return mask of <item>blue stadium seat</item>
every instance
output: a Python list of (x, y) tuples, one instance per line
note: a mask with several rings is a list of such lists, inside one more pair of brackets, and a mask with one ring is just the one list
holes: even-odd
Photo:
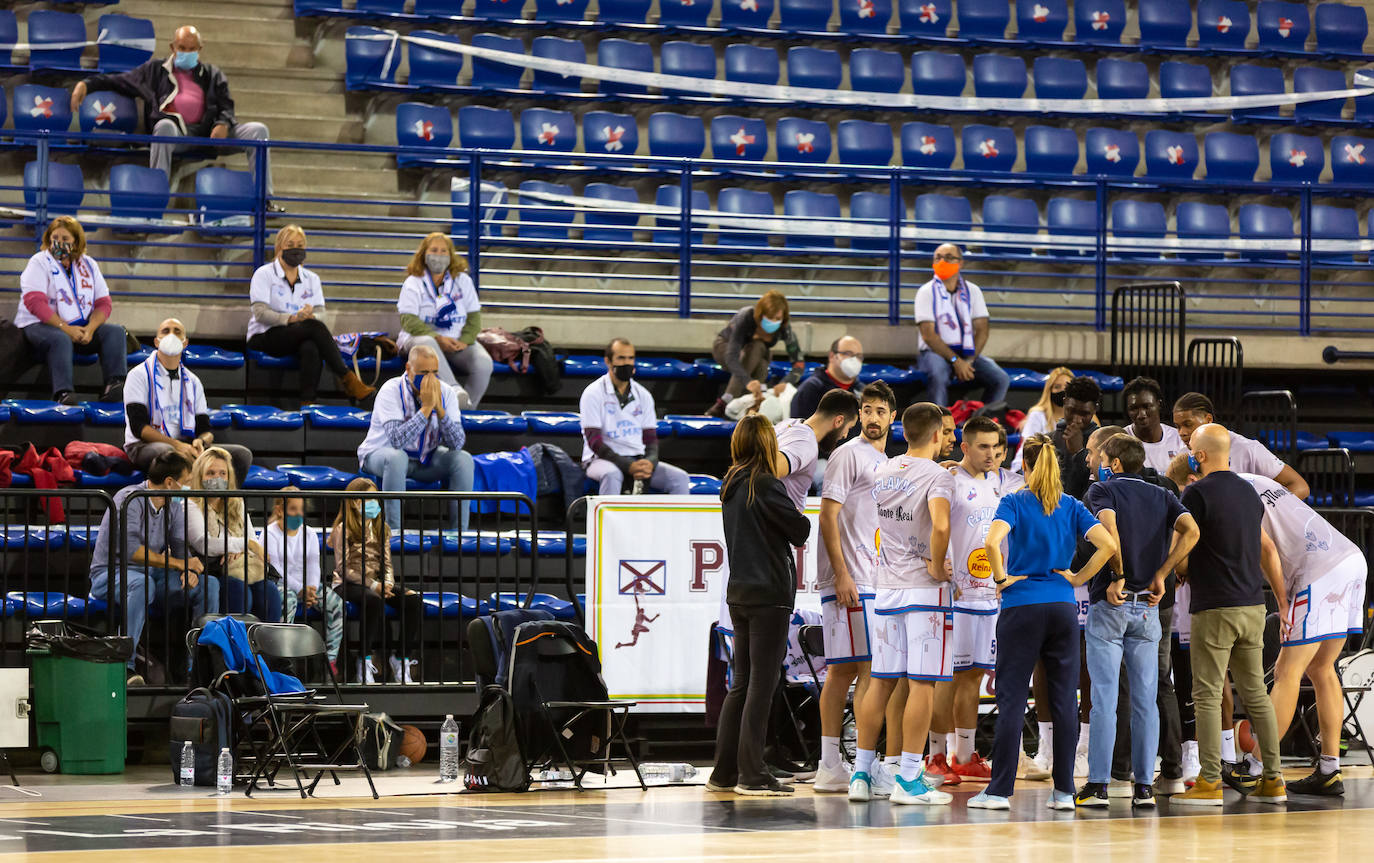
[(9, 591), (6, 595), (6, 616), (13, 609), (34, 620), (49, 617), (78, 616), (84, 612), (86, 603), (84, 599), (76, 597), (69, 597), (62, 592), (20, 591)]
[[(1156, 202), (1150, 202), (1127, 199), (1113, 201), (1111, 208), (1110, 225), (1112, 235), (1116, 237), (1163, 239), (1167, 229), (1167, 219), (1163, 204)], [(1157, 251), (1133, 249), (1129, 251), (1116, 251), (1113, 256), (1125, 259), (1157, 258), (1163, 254)]]
[[(47, 164), (47, 204), (48, 216), (61, 215), (76, 216), (84, 196), (84, 181), (80, 166), (51, 162)], [(36, 161), (26, 163), (24, 170), (24, 207), (33, 211), (37, 206), (38, 191), (41, 185), (40, 178), (41, 164)]]
[[(471, 62), (471, 85), (475, 88), (486, 90), (519, 90), (524, 71), (523, 67), (502, 62), (474, 57)], [(472, 38), (472, 46), (490, 50), (518, 54), (525, 54), (523, 41), (517, 37), (507, 37), (486, 33), (479, 33)]]
[(284, 464), (277, 467), (277, 472), (286, 476), (291, 484), (303, 490), (326, 490), (343, 491), (351, 481), (357, 478), (358, 474), (339, 470), (328, 466)]
[(725, 79), (729, 81), (772, 85), (777, 84), (780, 76), (780, 65), (777, 52), (774, 48), (745, 44), (733, 44), (725, 46), (724, 63)]
[[(1313, 240), (1344, 240), (1355, 241), (1359, 239), (1359, 221), (1357, 211), (1352, 208), (1338, 207), (1313, 203), (1311, 210), (1311, 235)], [(1354, 253), (1315, 252), (1312, 259), (1314, 264), (1342, 265), (1354, 263)]]
[(902, 56), (896, 52), (868, 49), (855, 49), (849, 55), (850, 89), (857, 91), (884, 93), (897, 93), (901, 91), (905, 83), (906, 72)]
[(1084, 136), (1087, 173), (1124, 177), (1133, 177), (1140, 162), (1140, 143), (1134, 132), (1122, 130), (1097, 127), (1087, 130)]
[(659, 25), (668, 28), (706, 28), (714, 3), (697, 0), (659, 0)]
[(125, 134), (131, 134), (137, 131), (139, 116), (136, 103), (129, 97), (110, 91), (98, 91), (89, 94), (83, 99), (78, 112), (78, 124), (81, 132), (115, 132)]
[(568, 111), (558, 111), (540, 108), (526, 108), (521, 115), (521, 148), (526, 151), (543, 152), (574, 152), (577, 144), (577, 125), (573, 114)]
[(1314, 28), (1316, 36), (1316, 48), (1319, 53), (1363, 55), (1365, 42), (1368, 35), (1368, 21), (1365, 9), (1357, 6), (1334, 3), (1319, 3), (1316, 8), (1314, 18)]
[(1066, 0), (1016, 0), (1017, 40), (1036, 43), (1055, 42), (1062, 41), (1069, 19), (1068, 5)]
[(1231, 235), (1231, 223), (1229, 213), (1225, 205), (1188, 201), (1177, 204), (1175, 215), (1175, 232), (1179, 240), (1195, 241), (1203, 250), (1199, 252), (1180, 252), (1179, 257), (1183, 259), (1217, 262), (1225, 260), (1225, 251), (1217, 248), (1207, 249), (1209, 242), (1216, 240), (1228, 240)]
[[(570, 377), (598, 377), (606, 373), (604, 359), (601, 355), (589, 354), (572, 354), (564, 357), (563, 362), (563, 373)], [(557, 412), (556, 417), (565, 418), (573, 414), (563, 412)], [(552, 411), (549, 415), (555, 415)]]
[[(1345, 73), (1341, 70), (1312, 67), (1300, 67), (1293, 72), (1293, 92), (1298, 93), (1344, 90), (1348, 86)], [(1332, 99), (1300, 103), (1294, 106), (1294, 117), (1300, 123), (1321, 125), (1328, 123), (1341, 121), (1346, 99)]]
[(297, 430), (304, 427), (304, 415), (296, 411), (281, 411), (269, 405), (227, 404), (222, 408), (231, 415), (233, 428), (264, 430)]
[[(586, 49), (581, 41), (550, 36), (539, 36), (532, 41), (531, 56), (557, 60), (568, 63), (586, 63), (587, 59)], [(540, 71), (536, 70), (533, 74), (532, 89), (552, 93), (580, 94), (582, 90), (582, 76)]]
[(789, 86), (798, 87), (836, 90), (840, 88), (843, 75), (842, 63), (837, 51), (806, 46), (793, 46), (788, 49), (787, 58), (787, 78)]
[(99, 45), (97, 67), (105, 73), (118, 73), (140, 65), (151, 57), (156, 47), (154, 23), (150, 19), (132, 17), (120, 14), (104, 14), (98, 19), (97, 30)]
[[(473, 530), (466, 531), (444, 530), (440, 532), (441, 542), (440, 548), (443, 554), (485, 555), (502, 555), (510, 553), (514, 547), (512, 540), (489, 533), (483, 533)], [(485, 600), (479, 604), (474, 600), (463, 597), (464, 616), (470, 615), (467, 610), (469, 602), (483, 614), (488, 613), (489, 609)]]
[[(1243, 64), (1230, 67), (1230, 94), (1236, 97), (1243, 96), (1282, 94), (1286, 91), (1283, 70), (1279, 68), (1263, 67)], [(1235, 109), (1232, 113), (1233, 120), (1281, 120), (1280, 108), (1276, 106)]]
[(721, 27), (732, 30), (766, 30), (774, 8), (774, 0), (721, 0)]
[(839, 0), (839, 31), (853, 36), (885, 35), (893, 12), (892, 0)]
[[(546, 21), (556, 24), (580, 24), (587, 23), (587, 6), (590, 5), (589, 0), (535, 0), (534, 9), (534, 16), (536, 21)], [(461, 9), (463, 5), (463, 0), (448, 0)], [(420, 6), (420, 0), (415, 0), (415, 8), (418, 13)]]
[[(508, 199), (506, 186), (500, 183), (482, 182), (479, 200), (479, 214), (483, 224), (481, 230), (482, 236), (495, 236), (501, 234), (501, 223), (505, 223), (508, 213)], [(470, 190), (467, 184), (451, 188), (452, 214), (454, 221), (451, 227), (453, 239), (457, 242), (467, 240), (471, 203)]]
[[(603, 39), (598, 43), (596, 60), (599, 65), (609, 67), (649, 73), (654, 72), (654, 48), (651, 44), (620, 39)], [(614, 95), (642, 95), (647, 93), (647, 88), (643, 85), (605, 81), (600, 81), (599, 86), (601, 94)]]
[(0, 9), (0, 68), (13, 66), (12, 48), (7, 46), (13, 46), (19, 43), (17, 18), (11, 9)]
[[(328, 429), (365, 430), (370, 427), (370, 415), (367, 411), (339, 406), (312, 405), (302, 408), (301, 412), (310, 428), (324, 430)], [(467, 419), (467, 412), (463, 412), (463, 418)]]
[[(584, 222), (583, 239), (590, 242), (607, 243), (633, 243), (633, 229), (639, 219), (639, 214), (623, 210), (590, 208), (583, 213)], [(599, 182), (587, 184), (582, 193), (584, 197), (617, 202), (624, 204), (637, 205), (641, 202), (635, 188), (627, 188)]]
[(652, 156), (683, 158), (700, 158), (705, 148), (705, 130), (702, 118), (698, 115), (684, 115), (658, 111), (650, 116), (648, 126), (649, 149)]
[[(679, 228), (682, 220), (657, 216), (655, 220), (654, 243), (680, 243)], [(680, 210), (682, 203), (682, 188), (679, 184), (659, 185), (656, 191), (655, 204), (660, 207), (671, 207)], [(700, 188), (693, 188), (690, 199), (692, 212), (703, 212), (710, 209), (709, 197), (706, 191)], [(690, 240), (692, 244), (699, 245), (704, 242), (704, 232), (692, 230)]]
[(27, 41), (31, 44), (29, 66), (33, 70), (47, 69), (77, 71), (81, 70), (81, 58), (84, 48), (79, 46), (70, 48), (44, 48), (40, 46), (79, 43), (87, 42), (86, 24), (81, 14), (37, 9), (30, 12), (27, 19)]
[(400, 64), (401, 53), (398, 43), (390, 41), (391, 32), (371, 26), (351, 26), (346, 30), (345, 47), (346, 73), (345, 78), (347, 90), (365, 90), (395, 86), (395, 77)]
[(721, 481), (713, 476), (702, 474), (690, 474), (690, 494), (714, 495), (719, 496), (721, 485)]
[[(965, 197), (928, 193), (917, 196), (915, 201), (914, 220), (918, 230), (936, 235), (948, 230), (972, 230), (972, 211), (970, 201)], [(930, 252), (938, 245), (933, 242), (919, 242), (916, 247), (918, 251)]]
[(1005, 38), (1010, 16), (1009, 5), (1003, 0), (960, 0), (958, 7), (958, 33), (960, 38), (978, 40), (987, 39), (1000, 40)]
[(902, 162), (903, 166), (933, 169), (947, 169), (951, 167), (956, 154), (956, 147), (953, 130), (950, 126), (940, 125), (914, 121), (903, 124), (901, 128), (901, 140)]
[(963, 127), (961, 145), (965, 169), (982, 172), (1010, 172), (1017, 159), (1017, 146), (1015, 132), (1011, 129), (973, 124)]
[(826, 32), (833, 10), (833, 0), (778, 0), (779, 22), (779, 30), (791, 32)]
[(492, 593), (487, 601), (493, 610), (507, 610), (527, 607), (533, 610), (545, 611), (552, 615), (555, 620), (572, 621), (577, 620), (577, 611), (572, 601), (556, 597), (551, 594), (535, 592), (529, 599), (529, 605), (525, 606), (526, 594), (508, 593)]
[(734, 421), (703, 416), (669, 414), (664, 418), (673, 424), (674, 436), (688, 438), (729, 438), (732, 434), (735, 425)]
[[(851, 195), (849, 216), (851, 220), (862, 220), (867, 223), (864, 227), (878, 227), (885, 231), (889, 230), (891, 199), (890, 194), (871, 192), (856, 192)], [(854, 250), (870, 251), (886, 251), (889, 247), (889, 240), (884, 238), (853, 237), (849, 243)]]
[(1153, 49), (1186, 47), (1187, 39), (1193, 24), (1191, 10), (1187, 3), (1156, 3), (1146, 2), (1138, 6), (1139, 45)]
[(1098, 98), (1110, 100), (1147, 98), (1149, 96), (1150, 78), (1147, 65), (1142, 62), (1105, 58), (1098, 61), (1096, 68), (1096, 86)]
[[(737, 188), (726, 188), (721, 190), (718, 196), (718, 209), (722, 212), (740, 215), (755, 215), (772, 218), (775, 214), (773, 198), (768, 192)], [(718, 236), (718, 244), (723, 245), (761, 247), (770, 245), (767, 232), (744, 232), (737, 230), (728, 231), (722, 228)]]
[(187, 345), (181, 357), (185, 365), (194, 369), (206, 369), (229, 370), (243, 368), (245, 363), (245, 358), (242, 353), (210, 345), (198, 344)]
[(1079, 144), (1077, 136), (1071, 128), (1043, 126), (1031, 126), (1026, 129), (1024, 135), (1026, 171), (1037, 173), (1073, 174), (1079, 161)]
[(65, 89), (31, 84), (21, 84), (14, 88), (13, 123), (15, 130), (59, 132), (68, 131), (71, 125), (70, 96)]
[(887, 123), (859, 120), (843, 120), (838, 124), (836, 132), (836, 146), (840, 164), (849, 166), (862, 165), (888, 165), (892, 163), (893, 149), (893, 137), (891, 128)]
[(961, 96), (967, 84), (967, 71), (962, 56), (937, 52), (923, 51), (914, 53), (911, 58), (912, 92), (916, 94), (946, 96)]
[(1237, 181), (1249, 182), (1253, 180), (1259, 161), (1258, 141), (1252, 136), (1225, 132), (1210, 132), (1204, 136), (1204, 151), (1208, 181)]
[[(1199, 0), (1197, 7), (1198, 48), (1208, 50), (1225, 50), (1238, 51), (1244, 49), (1250, 30), (1250, 11), (1244, 0)], [(1146, 4), (1150, 6), (1168, 7), (1182, 4)]]
[(1356, 453), (1369, 453), (1374, 452), (1374, 435), (1368, 432), (1329, 432), (1327, 436), (1326, 445), (1336, 448), (1344, 448)]
[(1087, 71), (1084, 62), (1078, 59), (1051, 57), (1037, 57), (1033, 64), (1034, 92), (1036, 98), (1045, 99), (1081, 99), (1085, 97), (1088, 85)]
[(720, 115), (711, 120), (711, 145), (713, 158), (720, 160), (732, 160), (756, 162), (763, 161), (769, 149), (767, 125), (764, 120), (730, 115)]
[(462, 413), (462, 421), (465, 432), (484, 432), (506, 434), (522, 434), (528, 430), (528, 424), (524, 417), (512, 415), (504, 411), (466, 410)]
[(1077, 41), (1090, 44), (1119, 44), (1126, 21), (1126, 10), (1124, 0), (1076, 0), (1074, 5), (1075, 28)]
[[(529, 197), (520, 197), (521, 208), (517, 213), (518, 224), (517, 229), (518, 236), (525, 239), (567, 240), (569, 235), (568, 228), (576, 218), (576, 211), (569, 206)], [(520, 191), (553, 195), (572, 196), (572, 189), (567, 185), (528, 180), (520, 184)]]
[(112, 218), (141, 220), (146, 219), (162, 219), (170, 202), (170, 191), (167, 176), (160, 170), (126, 163), (113, 166), (110, 171), (109, 182), (110, 214)]
[[(481, 601), (452, 592), (425, 592), (421, 594), (425, 616), (430, 618), (471, 619), (490, 613), (491, 609), (486, 601)], [(455, 537), (454, 542), (456, 547), (461, 541)]]
[(1097, 210), (1095, 201), (1069, 198), (1054, 198), (1049, 201), (1047, 208), (1047, 225), (1050, 236), (1070, 239), (1076, 243), (1087, 243), (1082, 249), (1051, 249), (1050, 254), (1060, 257), (1094, 256), (1095, 252), (1091, 247), (1097, 232)]
[(123, 403), (82, 402), (80, 406), (84, 412), (86, 424), (96, 426), (121, 426), (126, 423)]
[(904, 35), (932, 37), (945, 37), (949, 26), (953, 19), (952, 3), (948, 0), (898, 0), (899, 32)]
[[(715, 51), (711, 45), (684, 41), (671, 41), (663, 43), (659, 52), (661, 72), (665, 74), (704, 79), (712, 79), (716, 78), (717, 64)], [(702, 96), (702, 92), (670, 89), (664, 89), (663, 94), (670, 98), (685, 96)]]
[(243, 482), (244, 488), (262, 491), (274, 491), (279, 488), (283, 488), (291, 484), (291, 480), (286, 474), (256, 464), (248, 466), (248, 476), (244, 477)]
[(397, 163), (401, 168), (424, 164), (432, 158), (442, 158), (442, 150), (452, 145), (453, 125), (452, 116), (446, 107), (414, 102), (406, 102), (397, 106), (396, 117), (396, 133), (398, 146), (411, 147), (421, 150), (436, 150), (433, 157), (411, 152), (397, 153)]
[[(1254, 240), (1271, 240), (1275, 239), (1290, 240), (1294, 237), (1294, 221), (1291, 211), (1285, 207), (1256, 204), (1243, 204), (1238, 208), (1237, 215), (1238, 234), (1241, 239)], [(1255, 261), (1283, 262), (1288, 260), (1288, 253), (1263, 250), (1242, 252), (1242, 257)]]
[(823, 164), (829, 161), (832, 148), (831, 132), (827, 123), (823, 121), (791, 117), (785, 117), (778, 121), (776, 129), (776, 157), (777, 161), (814, 164)]
[[(1374, 121), (1374, 96), (1362, 96), (1353, 98), (1354, 108), (1354, 120), (1361, 125), (1368, 125)], [(1367, 68), (1358, 70), (1355, 74), (1374, 77), (1374, 69)]]
[[(1034, 200), (1000, 195), (990, 195), (984, 199), (982, 207), (982, 226), (985, 231), (1034, 235), (1038, 232), (1040, 224), (1038, 206)], [(1030, 246), (1016, 247), (985, 245), (984, 252), (991, 255), (1012, 256), (1029, 256), (1034, 252)]]
[(1213, 96), (1213, 84), (1210, 70), (1206, 66), (1174, 61), (1167, 61), (1159, 65), (1159, 87), (1160, 97), (1168, 99), (1195, 98), (1205, 98)]
[[(442, 90), (455, 88), (463, 67), (464, 55), (455, 52), (439, 50), (417, 43), (408, 43), (408, 56), (409, 68), (407, 82), (410, 88)], [(419, 30), (412, 35), (431, 41), (461, 46), (462, 42), (457, 36), (434, 31)], [(491, 86), (485, 83), (478, 84), (474, 70), (474, 86)], [(518, 71), (517, 80), (513, 86), (518, 86)]]
[(1270, 139), (1270, 165), (1272, 180), (1284, 182), (1317, 182), (1325, 164), (1325, 154), (1321, 139), (1289, 133), (1277, 133)]
[[(784, 196), (784, 213), (788, 218), (805, 219), (822, 219), (838, 221), (841, 215), (838, 197), (833, 194), (794, 189), (786, 192)], [(835, 248), (834, 233), (813, 235), (809, 234), (789, 233), (784, 240), (787, 247), (794, 248)], [(796, 227), (805, 227), (804, 222)]]
[(1260, 0), (1256, 12), (1256, 24), (1259, 50), (1292, 53), (1304, 52), (1311, 26), (1309, 11), (1307, 3), (1281, 2), (1274, 0)]
[(598, 22), (605, 24), (617, 24), (640, 25), (645, 23), (651, 4), (651, 0), (600, 0)]
[(1374, 139), (1362, 138), (1356, 136), (1338, 135), (1331, 138), (1331, 157), (1332, 181), (1338, 183), (1374, 183)]
[(981, 98), (1021, 98), (1025, 93), (1028, 81), (1026, 64), (1023, 58), (980, 53), (974, 57), (973, 68), (973, 76), (975, 95)]
[(509, 110), (473, 105), (465, 105), (458, 110), (459, 139), (461, 147), (475, 149), (514, 150), (516, 131), (514, 118)]
[(1153, 178), (1191, 179), (1197, 170), (1199, 162), (1199, 151), (1196, 138), (1193, 134), (1154, 129), (1147, 132), (1145, 138), (1145, 154), (1146, 176)]
[[(577, 413), (561, 411), (540, 411), (528, 410), (522, 412), (522, 416), (527, 420), (529, 431), (538, 434), (566, 434), (581, 435), (580, 417)], [(588, 361), (600, 359), (593, 357), (588, 357)]]
[(356, 11), (361, 14), (384, 16), (391, 16), (404, 15), (404, 0), (356, 0)]
[(84, 409), (78, 406), (67, 406), (44, 400), (16, 399), (7, 399), (2, 403), (9, 411), (12, 420), (20, 424), (79, 424), (85, 422), (86, 416)]
[(634, 117), (627, 114), (620, 114), (604, 111), (590, 111), (583, 115), (582, 124), (583, 152), (625, 155), (632, 155), (637, 151), (639, 143), (637, 125)]

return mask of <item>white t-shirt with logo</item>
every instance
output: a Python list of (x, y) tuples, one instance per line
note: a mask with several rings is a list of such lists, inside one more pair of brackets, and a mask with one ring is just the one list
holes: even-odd
[(879, 590), (929, 589), (942, 587), (946, 582), (933, 579), (927, 570), (926, 561), (930, 554), (930, 539), (933, 528), (928, 501), (933, 498), (953, 499), (955, 481), (948, 471), (929, 459), (900, 454), (875, 471), (872, 495), (876, 508), (879, 542), (877, 566), (875, 570), (874, 587)]
[[(250, 303), (264, 303), (274, 311), (290, 315), (299, 311), (306, 305), (312, 306), (316, 319), (320, 318), (325, 302), (320, 279), (316, 274), (302, 266), (298, 268), (298, 278), (294, 286), (288, 283), (279, 263), (274, 260), (256, 269), (250, 284)], [(250, 314), (247, 332), (248, 339), (268, 330), (270, 326), (259, 321)]]
[(1002, 498), (1022, 488), (1025, 482), (1019, 474), (999, 468), (981, 475), (972, 475), (960, 465), (950, 469), (954, 482), (950, 517), (951, 529), (949, 551), (954, 584), (959, 593), (954, 602), (956, 607), (979, 609), (998, 608), (998, 600), (991, 569), (984, 548), (987, 534)]
[[(877, 512), (871, 492), (877, 469), (887, 462), (886, 454), (876, 449), (868, 439), (860, 435), (835, 449), (827, 461), (822, 497), (840, 504), (838, 527), (843, 559), (860, 593), (873, 592), (873, 571), (876, 561)], [(818, 558), (817, 584), (823, 595), (832, 594), (835, 574), (822, 535)]]
[(818, 458), (818, 441), (815, 434), (803, 419), (790, 419), (777, 424), (775, 428), (779, 450), (786, 458), (790, 467), (790, 473), (781, 479), (787, 494), (799, 511), (804, 512), (806, 498), (811, 486)]
[(1275, 544), (1283, 567), (1286, 589), (1290, 597), (1332, 571), (1348, 558), (1364, 554), (1359, 547), (1337, 530), (1316, 511), (1272, 479), (1251, 473), (1240, 473), (1241, 477), (1252, 484), (1264, 505), (1263, 527)]
[[(414, 314), (437, 331), (439, 335), (456, 338), (460, 335), (470, 314), (481, 310), (476, 287), (467, 273), (460, 273), (456, 279), (449, 272), (437, 286), (430, 273), (419, 276), (408, 276), (403, 283), (397, 305), (398, 314)], [(405, 351), (412, 336), (403, 330), (398, 337), (398, 347)]]
[[(1166, 424), (1161, 424), (1161, 438), (1158, 442), (1152, 443), (1140, 440), (1145, 451), (1145, 465), (1155, 470), (1162, 475), (1167, 473), (1169, 464), (1178, 453), (1184, 452), (1187, 448), (1176, 428)], [(1126, 434), (1132, 437), (1137, 437), (1133, 424), (1126, 426)]]
[[(629, 384), (629, 401), (622, 407), (611, 377), (608, 372), (588, 386), (580, 398), (580, 420), (582, 429), (599, 428), (603, 440), (612, 451), (622, 456), (642, 456), (645, 451), (643, 430), (658, 428), (653, 398), (645, 388), (632, 379)], [(582, 464), (588, 464), (595, 456), (584, 437)]]
[[(950, 344), (958, 346), (960, 342), (961, 322), (954, 320), (938, 320), (935, 311), (935, 287), (938, 281), (942, 290), (946, 290), (938, 279), (933, 279), (917, 289), (914, 300), (914, 319), (918, 326), (918, 352), (927, 349), (927, 344), (919, 332), (919, 324), (927, 321), (935, 324), (936, 330)], [(980, 287), (965, 278), (964, 283), (969, 292), (970, 321), (989, 317), (989, 313)], [(943, 307), (957, 309), (957, 296), (950, 296), (950, 303)]]

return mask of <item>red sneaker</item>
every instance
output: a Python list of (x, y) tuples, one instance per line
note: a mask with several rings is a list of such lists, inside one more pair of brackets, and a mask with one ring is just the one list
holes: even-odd
[(975, 752), (967, 763), (959, 763), (956, 758), (949, 764), (949, 769), (961, 778), (976, 781), (988, 781), (991, 775), (990, 764)]
[(949, 767), (944, 754), (939, 754), (927, 757), (925, 771), (931, 777), (940, 777), (942, 786), (952, 786), (960, 784), (960, 777)]

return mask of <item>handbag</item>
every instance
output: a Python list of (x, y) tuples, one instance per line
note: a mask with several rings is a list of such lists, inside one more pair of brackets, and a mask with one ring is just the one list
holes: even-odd
[(226, 561), (224, 571), (226, 576), (242, 581), (250, 585), (258, 583), (266, 577), (266, 570), (263, 560), (251, 552), (245, 552), (232, 560)]

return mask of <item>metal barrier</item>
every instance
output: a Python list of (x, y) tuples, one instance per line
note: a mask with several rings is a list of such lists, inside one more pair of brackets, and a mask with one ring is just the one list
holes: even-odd
[(1186, 293), (1178, 282), (1125, 285), (1113, 291), (1111, 310), (1111, 362), (1113, 370), (1127, 380), (1143, 375), (1156, 379), (1166, 393), (1178, 392), (1179, 363), (1183, 360), (1187, 325)]
[(1240, 339), (1228, 336), (1205, 338), (1195, 338), (1189, 341), (1183, 372), (1187, 391), (1208, 393), (1219, 416), (1228, 421), (1235, 415), (1243, 389), (1244, 353)]

